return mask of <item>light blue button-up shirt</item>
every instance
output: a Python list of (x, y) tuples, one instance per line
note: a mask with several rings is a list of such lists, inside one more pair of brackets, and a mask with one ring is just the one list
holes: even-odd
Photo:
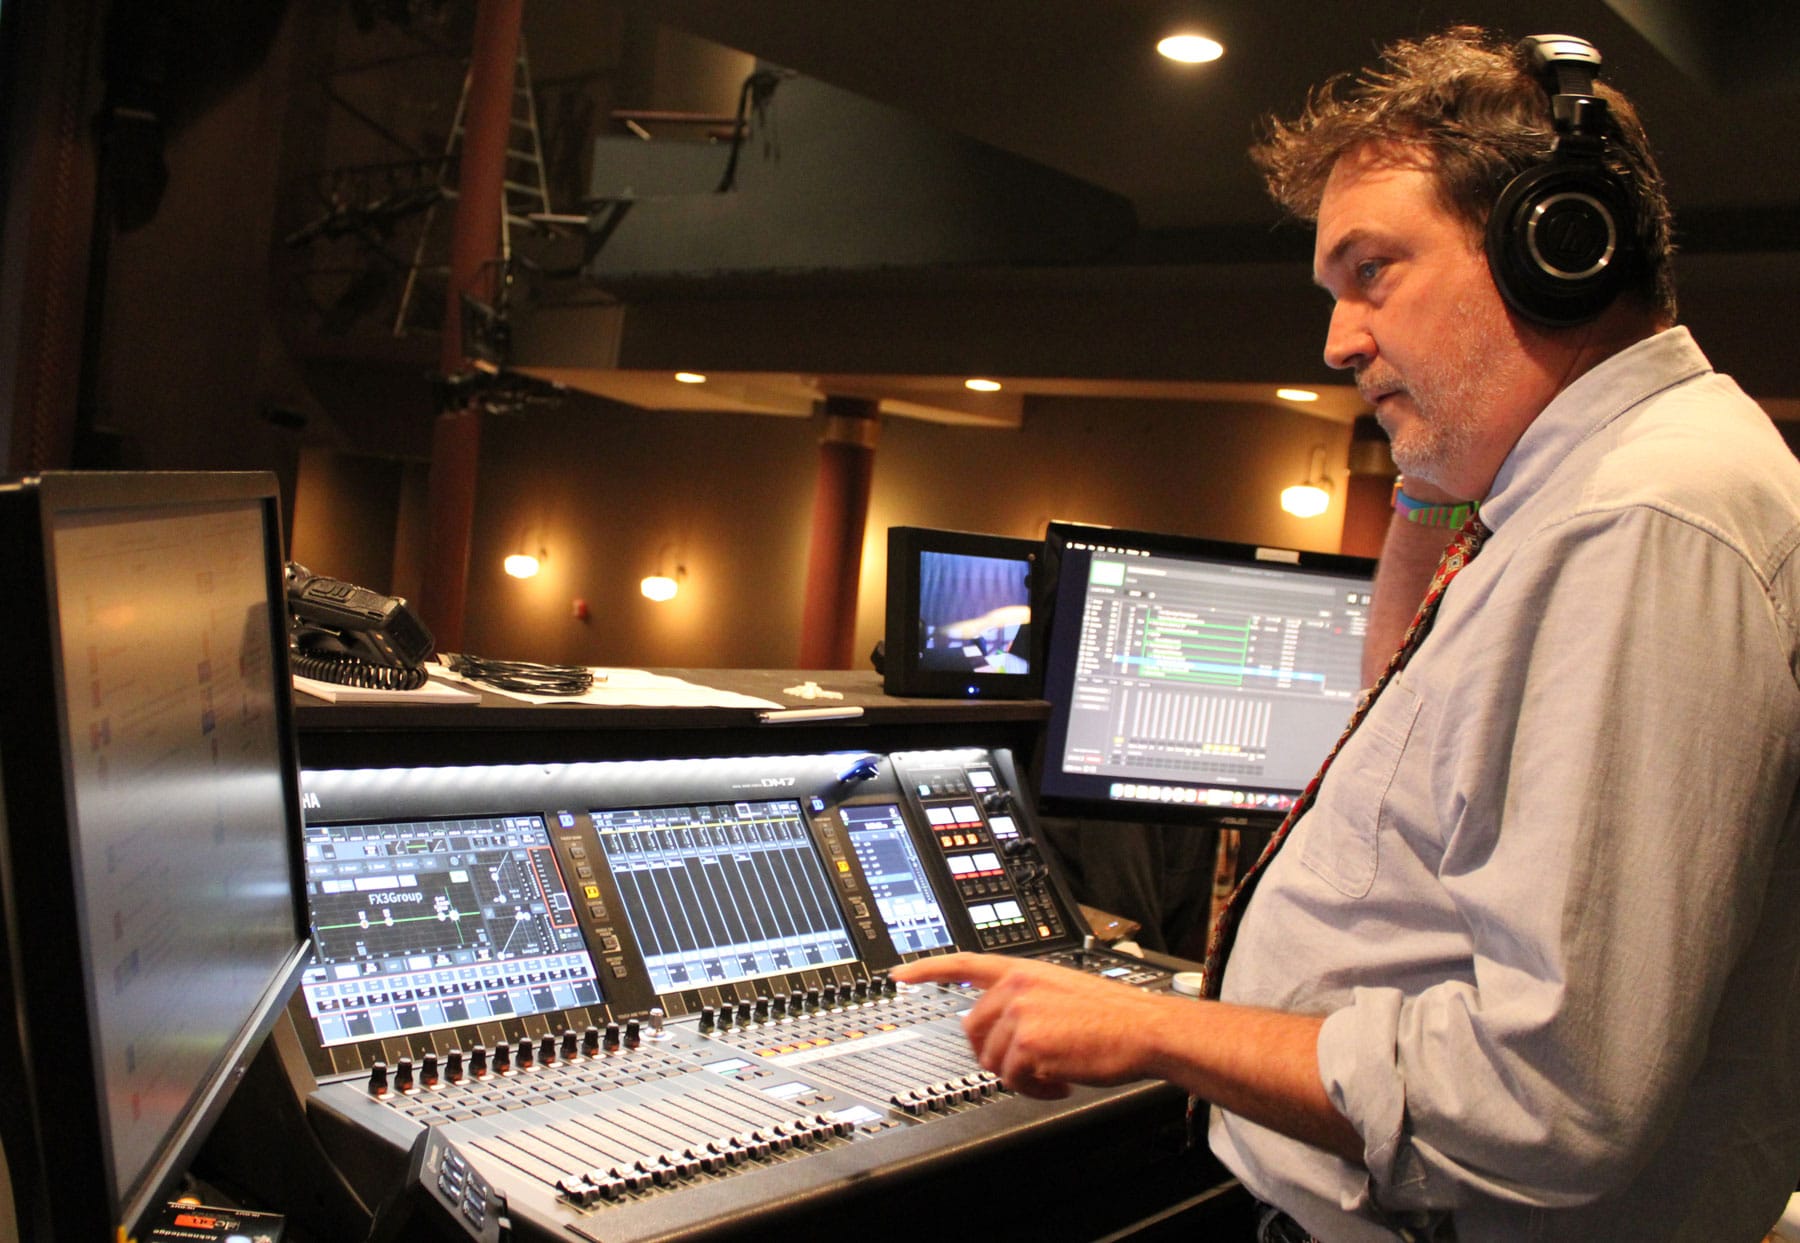
[(1676, 328), (1634, 345), (1579, 378), (1533, 421), (1504, 464), (1481, 513), (1495, 534), (1447, 591), (1434, 631), (1354, 734), (1248, 908), (1222, 987), (1225, 1001), (1329, 1015), (1317, 1048), (1323, 1086), (1364, 1138), (1366, 1170), (1214, 1110), (1211, 1144), (1257, 1195), (1281, 1205), (1324, 1240), (1392, 1239), (1391, 1223), (1450, 1209), (1460, 1243), (1546, 1239), (1758, 1240), (1800, 1178), (1800, 564), (1800, 466), (1763, 413)]

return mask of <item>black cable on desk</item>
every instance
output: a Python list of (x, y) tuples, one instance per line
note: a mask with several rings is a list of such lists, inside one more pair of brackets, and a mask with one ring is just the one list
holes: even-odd
[(506, 691), (529, 694), (574, 696), (586, 693), (594, 684), (591, 669), (579, 667), (499, 660), (454, 653), (439, 653), (438, 659), (448, 668), (468, 680)]

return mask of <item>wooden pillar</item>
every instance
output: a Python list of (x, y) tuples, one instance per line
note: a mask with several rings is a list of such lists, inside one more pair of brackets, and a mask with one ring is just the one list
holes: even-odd
[(802, 669), (850, 669), (856, 664), (853, 647), (862, 553), (874, 459), (880, 426), (877, 402), (855, 398), (827, 397), (823, 405), (824, 425), (818, 465), (798, 664)]
[[(466, 369), (461, 328), (461, 301), (464, 294), (492, 306), (499, 290), (504, 184), (523, 0), (478, 0), (465, 107), (457, 200), (452, 231), (449, 280), (442, 333), (441, 371), (450, 376)], [(474, 400), (464, 408), (439, 412), (434, 429), (428, 491), (429, 530), (420, 609), (441, 650), (461, 650), (482, 423), (481, 407)]]
[(1346, 506), (1340, 548), (1344, 555), (1379, 557), (1390, 521), (1392, 488), (1396, 472), (1385, 434), (1372, 414), (1364, 414), (1354, 421), (1349, 456), (1349, 479), (1345, 501)]

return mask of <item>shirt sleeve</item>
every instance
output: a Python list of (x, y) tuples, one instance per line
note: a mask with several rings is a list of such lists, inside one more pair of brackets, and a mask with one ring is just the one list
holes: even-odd
[(1800, 774), (1800, 695), (1794, 684), (1792, 631), (1750, 563), (1710, 531), (1672, 514), (1642, 507), (1579, 515), (1536, 535), (1504, 565), (1467, 623), (1483, 637), (1458, 670), (1430, 737), (1431, 804), (1444, 838), (1437, 876), (1466, 929), (1474, 964), (1419, 992), (1360, 987), (1326, 1023), (1318, 1043), (1321, 1079), (1332, 1100), (1364, 1135), (1368, 1199), (1385, 1212), (1453, 1208), (1470, 1193), (1551, 1208), (1587, 1203), (1626, 1183), (1669, 1131), (1703, 1057), (1719, 1000), (1764, 908), (1769, 870)]

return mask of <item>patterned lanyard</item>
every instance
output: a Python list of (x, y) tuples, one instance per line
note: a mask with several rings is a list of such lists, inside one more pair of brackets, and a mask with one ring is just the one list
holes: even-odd
[(1472, 513), (1446, 548), (1418, 610), (1382, 675), (1356, 708), (1335, 745), (1248, 872), (1232, 892), (1212, 930), (1205, 960), (1202, 996), (1217, 999), (1221, 987), (1224, 964), (1234, 942), (1241, 917), (1261, 877), (1299, 819), (1313, 804), (1317, 790), (1339, 751), (1359, 725), (1382, 690), (1408, 662), (1431, 628), (1440, 602), (1451, 580), (1471, 561), (1491, 533), (1477, 514)]

